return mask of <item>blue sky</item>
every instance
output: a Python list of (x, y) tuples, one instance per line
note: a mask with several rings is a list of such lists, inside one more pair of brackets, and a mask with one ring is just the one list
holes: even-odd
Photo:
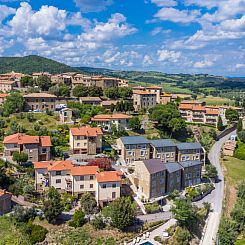
[(74, 66), (85, 66), (102, 67), (114, 69), (139, 70), (152, 70), (170, 73), (205, 73), (229, 76), (245, 76), (245, 0), (101, 0), (30, 0), (26, 1), (10, 0), (0, 0), (0, 56), (19, 56), (35, 54), (47, 57)]

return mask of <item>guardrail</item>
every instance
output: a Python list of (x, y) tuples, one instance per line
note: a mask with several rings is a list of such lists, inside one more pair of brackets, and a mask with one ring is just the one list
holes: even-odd
[(237, 124), (234, 124), (233, 126), (224, 130), (219, 134), (216, 136), (216, 141), (218, 141), (219, 140), (233, 131), (236, 130), (237, 126)]

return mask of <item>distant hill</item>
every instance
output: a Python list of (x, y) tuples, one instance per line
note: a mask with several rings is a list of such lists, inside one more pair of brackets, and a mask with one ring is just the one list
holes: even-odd
[(52, 74), (59, 73), (75, 71), (79, 71), (77, 69), (56, 61), (42, 57), (34, 55), (29, 55), (31, 56), (19, 57), (0, 57), (0, 73), (5, 73), (13, 71), (27, 74), (31, 74), (34, 72), (41, 72), (43, 71), (48, 72)]

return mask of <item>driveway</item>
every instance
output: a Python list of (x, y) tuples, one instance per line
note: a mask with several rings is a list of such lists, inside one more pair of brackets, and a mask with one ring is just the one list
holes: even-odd
[(215, 242), (218, 230), (220, 220), (222, 211), (222, 206), (224, 195), (224, 177), (222, 171), (222, 169), (220, 163), (220, 155), (222, 147), (226, 140), (228, 140), (231, 135), (236, 133), (234, 131), (222, 138), (213, 145), (208, 156), (211, 163), (212, 164), (216, 167), (218, 172), (219, 182), (215, 184), (215, 189), (210, 196), (212, 199), (213, 208), (213, 212), (211, 212), (208, 219), (204, 230), (204, 234), (200, 243), (200, 245), (210, 245), (215, 244)]

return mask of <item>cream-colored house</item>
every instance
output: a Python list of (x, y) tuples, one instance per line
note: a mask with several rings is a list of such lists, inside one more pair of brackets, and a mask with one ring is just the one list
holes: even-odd
[(69, 136), (70, 147), (73, 151), (74, 154), (81, 154), (94, 155), (102, 152), (102, 137), (103, 133), (101, 129), (102, 128), (97, 127), (91, 128), (93, 127), (86, 126), (85, 127), (73, 128), (70, 129), (70, 138)]
[(137, 92), (133, 92), (133, 104), (135, 111), (146, 110), (147, 110), (155, 106), (156, 106), (157, 102), (157, 96), (155, 92), (141, 91)]
[(110, 114), (112, 115), (107, 114), (103, 114), (101, 115), (97, 115), (92, 118), (91, 117), (91, 121), (96, 123), (97, 125), (98, 126), (102, 128), (104, 132), (105, 131), (109, 132), (112, 130), (112, 126), (115, 125), (116, 129), (119, 130), (127, 130), (129, 129), (128, 124), (130, 118), (131, 120), (132, 116), (124, 114)]
[(81, 166), (75, 165), (70, 161), (50, 161), (48, 162), (34, 162), (35, 176), (35, 187), (37, 191), (43, 191), (52, 186), (53, 187), (62, 192), (67, 192), (76, 195), (81, 196), (84, 192), (89, 192), (94, 195), (96, 199), (98, 204), (102, 206), (111, 201), (119, 197), (121, 192), (121, 171), (111, 171), (99, 172), (99, 168), (96, 166)]

